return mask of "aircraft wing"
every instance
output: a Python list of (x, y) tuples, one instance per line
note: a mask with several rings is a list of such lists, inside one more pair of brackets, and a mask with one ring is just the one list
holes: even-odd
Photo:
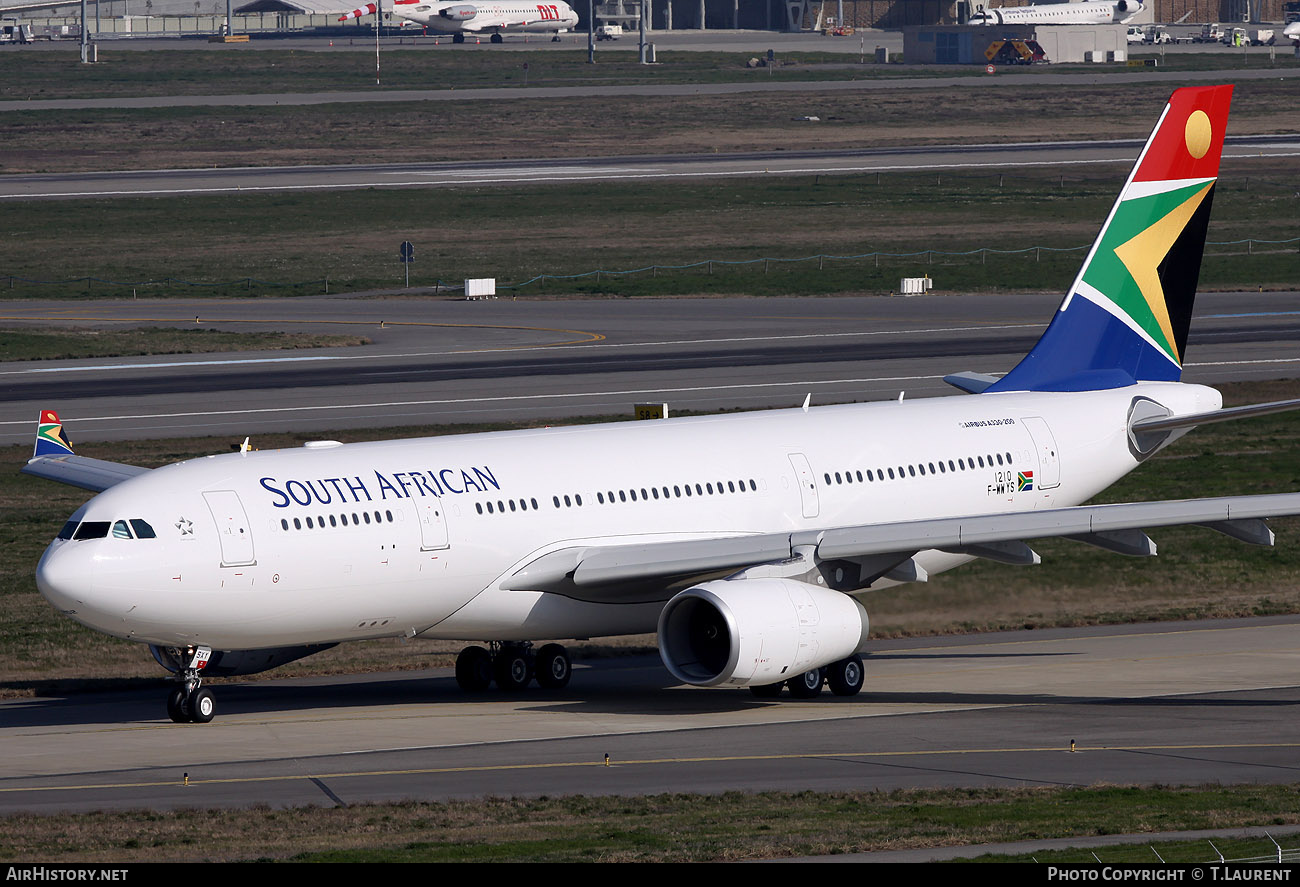
[(1156, 527), (1201, 525), (1249, 543), (1271, 546), (1274, 537), (1264, 518), (1300, 515), (1300, 493), (1278, 494), (1077, 506), (1055, 509), (898, 522), (785, 533), (610, 546), (577, 546), (544, 554), (500, 582), (501, 589), (544, 591), (595, 601), (667, 599), (674, 585), (761, 566), (808, 570), (829, 565), (840, 572), (832, 585), (846, 591), (860, 590), (882, 576), (907, 581), (925, 581), (924, 570), (911, 560), (918, 552), (935, 549), (1015, 564), (1033, 564), (1040, 560), (1025, 541), (1062, 536), (1126, 555), (1155, 555), (1156, 547), (1143, 530)]
[(71, 443), (56, 412), (52, 410), (40, 410), (33, 456), (20, 471), (27, 474), (79, 487), (91, 491), (98, 492), (151, 469), (75, 455)]
[(26, 474), (71, 485), (92, 491), (99, 492), (151, 469), (70, 454), (53, 456), (36, 456), (19, 470)]

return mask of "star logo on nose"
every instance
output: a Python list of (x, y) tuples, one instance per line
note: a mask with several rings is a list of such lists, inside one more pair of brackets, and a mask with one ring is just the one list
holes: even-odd
[(182, 517), (175, 523), (175, 527), (180, 531), (181, 536), (193, 535), (192, 522), (191, 521)]

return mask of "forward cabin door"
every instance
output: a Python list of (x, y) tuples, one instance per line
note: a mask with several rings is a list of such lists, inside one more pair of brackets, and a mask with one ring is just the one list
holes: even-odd
[(216, 526), (222, 554), (221, 563), (222, 567), (251, 565), (255, 563), (251, 529), (244, 509), (236, 491), (210, 491), (203, 494)]

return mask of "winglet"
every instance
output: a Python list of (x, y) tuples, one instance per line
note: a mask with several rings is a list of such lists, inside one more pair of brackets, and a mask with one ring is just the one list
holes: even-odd
[(73, 450), (69, 439), (56, 412), (52, 410), (42, 410), (40, 414), (33, 457), (67, 455), (73, 454)]

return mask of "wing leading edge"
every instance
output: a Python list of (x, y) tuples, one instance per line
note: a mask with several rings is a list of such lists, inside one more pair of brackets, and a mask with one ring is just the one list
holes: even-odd
[(41, 410), (33, 456), (20, 472), (96, 492), (100, 492), (125, 480), (150, 470), (142, 467), (79, 456), (74, 453), (69, 439), (57, 414), (52, 410)]
[(911, 558), (922, 551), (935, 550), (1017, 564), (1038, 563), (1037, 555), (1025, 544), (1027, 540), (1065, 537), (1125, 555), (1155, 555), (1155, 544), (1142, 532), (1149, 528), (1201, 525), (1250, 544), (1272, 545), (1274, 536), (1263, 519), (1300, 515), (1300, 493), (1273, 494), (1067, 507), (1056, 509), (886, 523), (812, 531), (610, 546), (577, 546), (543, 554), (501, 581), (500, 589), (551, 592), (593, 601), (629, 601), (633, 599), (667, 599), (675, 582), (692, 581), (730, 571), (757, 570), (792, 575), (818, 570), (828, 586), (844, 591), (862, 590), (881, 576), (921, 582), (927, 578)]

